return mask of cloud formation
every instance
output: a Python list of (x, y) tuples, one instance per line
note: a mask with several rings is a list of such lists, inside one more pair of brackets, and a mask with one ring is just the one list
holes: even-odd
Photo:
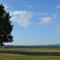
[(46, 17), (42, 17), (39, 21), (38, 23), (41, 24), (47, 24), (51, 22), (52, 20), (52, 16), (44, 16)]
[[(33, 12), (29, 11), (22, 10), (24, 11), (20, 10), (22, 11), (11, 11), (10, 14), (12, 16), (11, 21), (16, 21), (21, 27), (25, 27), (29, 26), (32, 22), (31, 20), (32, 20), (34, 16), (35, 18), (33, 19), (37, 18), (35, 16), (37, 15), (33, 14)], [(43, 15), (44, 16), (40, 18), (38, 24), (47, 24), (51, 22), (52, 22), (52, 18), (54, 17), (50, 16), (49, 15), (44, 13)], [(34, 21), (34, 22), (37, 21), (38, 19), (42, 14), (39, 16), (38, 14), (37, 16), (39, 17), (35, 20)], [(37, 23), (38, 22), (36, 22), (36, 23)]]
[(25, 27), (27, 27), (30, 23), (31, 18), (32, 20), (32, 12), (30, 11), (13, 11), (15, 12), (10, 12), (11, 16), (12, 16), (11, 20), (14, 21), (18, 22), (20, 25), (20, 26)]

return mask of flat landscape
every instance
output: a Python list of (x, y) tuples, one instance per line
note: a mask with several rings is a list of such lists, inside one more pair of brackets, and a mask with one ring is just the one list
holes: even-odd
[(11, 54), (3, 53), (1, 54), (0, 55), (0, 60), (60, 60), (60, 56), (38, 56), (26, 55), (15, 54)]
[(60, 60), (60, 48), (0, 48), (0, 60)]
[(60, 60), (60, 0), (0, 0), (0, 60)]

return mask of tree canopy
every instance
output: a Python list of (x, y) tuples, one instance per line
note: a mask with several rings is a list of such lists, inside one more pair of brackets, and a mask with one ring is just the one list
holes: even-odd
[(12, 26), (10, 19), (11, 17), (9, 13), (5, 11), (3, 4), (1, 4), (0, 7), (0, 45), (4, 46), (2, 45), (5, 45), (2, 43), (11, 42), (13, 41), (13, 36), (11, 34), (13, 28), (13, 24)]

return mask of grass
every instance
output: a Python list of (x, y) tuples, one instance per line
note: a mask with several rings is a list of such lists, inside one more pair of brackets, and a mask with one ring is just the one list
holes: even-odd
[(21, 51), (34, 52), (60, 52), (60, 48), (0, 48), (0, 50), (4, 50), (17, 51)]
[(16, 50), (21, 51), (22, 49), (22, 51), (35, 52), (60, 52), (60, 48), (0, 48), (0, 50), (12, 50), (12, 51)]
[(60, 56), (33, 56), (25, 55), (13, 54), (2, 53), (1, 55), (0, 53), (0, 60), (60, 60)]
[[(2, 53), (0, 53), (0, 58), (0, 60), (60, 60), (60, 51), (59, 47), (58, 49), (52, 49), (40, 48), (42, 49), (38, 48), (37, 49), (35, 48), (0, 48), (0, 52), (2, 51)], [(4, 53), (5, 50), (5, 52), (8, 51), (9, 52), (10, 51), (12, 53)], [(59, 55), (55, 55), (54, 57), (54, 53), (58, 53)], [(35, 55), (34, 56), (35, 53), (39, 53)], [(43, 52), (43, 56), (42, 54)], [(44, 54), (45, 52), (45, 56)], [(47, 53), (48, 55), (46, 55)], [(49, 55), (50, 53), (51, 55)], [(21, 53), (21, 51), (22, 51), (22, 52)], [(13, 52), (14, 52), (14, 53), (13, 54)], [(15, 52), (16, 52), (16, 53), (15, 54)], [(18, 53), (17, 54), (17, 52), (18, 52)], [(53, 54), (51, 54), (51, 53), (52, 53)], [(38, 56), (38, 54), (39, 54), (39, 55)]]

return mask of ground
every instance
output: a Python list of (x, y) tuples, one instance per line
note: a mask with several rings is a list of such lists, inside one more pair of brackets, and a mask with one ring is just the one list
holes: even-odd
[[(54, 55), (49, 55), (50, 53), (47, 52), (52, 52), (53, 53), (53, 52), (55, 53), (58, 52), (58, 54), (60, 54), (60, 48), (54, 49), (52, 48), (52, 49), (43, 48), (43, 49), (42, 48), (0, 48), (0, 60), (60, 60), (60, 55), (56, 55), (54, 56)], [(48, 55), (45, 55), (43, 54), (42, 56), (40, 53), (42, 52), (44, 53), (45, 52), (48, 53)], [(36, 55), (35, 52), (39, 53), (39, 55)], [(30, 54), (31, 51), (33, 54)], [(22, 54), (21, 52), (23, 52)], [(28, 54), (26, 54), (28, 52)], [(4, 51), (4, 52), (3, 51)], [(19, 52), (19, 53), (18, 52)], [(24, 54), (25, 53), (25, 54)], [(34, 54), (35, 54), (35, 55)]]

